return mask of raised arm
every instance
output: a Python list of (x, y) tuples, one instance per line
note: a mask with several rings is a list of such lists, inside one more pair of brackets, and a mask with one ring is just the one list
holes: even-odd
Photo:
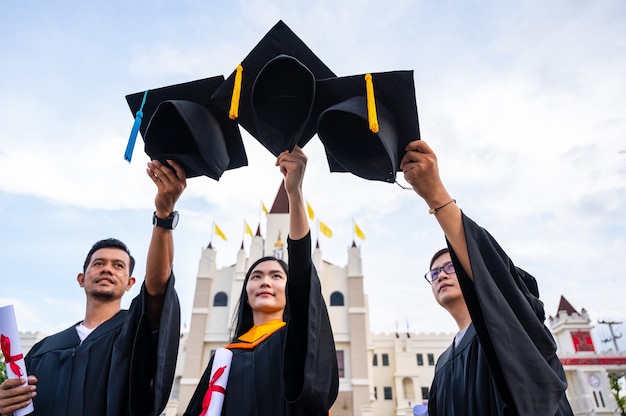
[(278, 156), (276, 164), (280, 169), (284, 176), (284, 182), (289, 200), (290, 224), (289, 237), (293, 240), (299, 240), (306, 236), (309, 232), (309, 226), (305, 210), (302, 189), (303, 180), (307, 161), (307, 157), (300, 147), (296, 146), (291, 152), (284, 151)]
[[(173, 231), (164, 227), (154, 226), (147, 256), (145, 284), (147, 295), (147, 309), (152, 329), (157, 329), (163, 302), (163, 296), (172, 271), (174, 254)], [(155, 210), (157, 218), (166, 219), (175, 209), (175, 204), (186, 187), (186, 176), (183, 168), (174, 161), (168, 160), (169, 164), (176, 170), (174, 171), (157, 160), (148, 162), (147, 173), (157, 187), (157, 193), (155, 199)]]
[(405, 179), (410, 183), (417, 194), (422, 197), (434, 215), (467, 274), (473, 280), (466, 240), (462, 220), (462, 214), (460, 209), (446, 189), (440, 178), (436, 156), (427, 143), (421, 140), (417, 140), (409, 143), (406, 148), (406, 153), (402, 159), (401, 164)]

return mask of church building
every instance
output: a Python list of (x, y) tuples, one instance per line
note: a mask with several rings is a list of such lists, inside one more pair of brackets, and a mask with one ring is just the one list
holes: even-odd
[[(412, 408), (417, 404), (426, 404), (437, 358), (450, 345), (455, 333), (427, 334), (423, 333), (395, 332), (376, 334), (369, 332), (368, 299), (364, 291), (361, 251), (354, 241), (347, 250), (347, 263), (342, 266), (325, 261), (320, 246), (316, 244), (313, 253), (313, 261), (318, 273), (333, 329), (339, 367), (340, 384), (338, 397), (331, 411), (332, 416), (413, 416)], [(165, 414), (169, 416), (182, 415), (214, 351), (230, 342), (232, 322), (248, 266), (260, 258), (270, 254), (287, 261), (286, 242), (289, 222), (287, 193), (281, 184), (273, 204), (267, 215), (266, 236), (261, 236), (260, 225), (247, 248), (242, 244), (232, 265), (221, 268), (216, 267), (217, 252), (210, 244), (202, 250), (196, 282), (191, 321), (188, 332), (182, 335), (175, 384)], [(566, 372), (569, 387), (567, 394), (575, 415), (619, 415), (609, 384), (608, 372), (626, 372), (626, 355), (618, 352), (602, 353), (597, 351), (591, 336), (592, 327), (587, 313), (584, 309), (579, 313), (562, 297), (555, 317), (550, 316), (547, 322), (558, 344), (558, 353)]]
[[(369, 328), (368, 305), (363, 286), (361, 249), (353, 242), (347, 251), (347, 265), (341, 266), (325, 261), (318, 243), (315, 247), (312, 258), (319, 275), (333, 330), (339, 368), (340, 384), (338, 397), (331, 411), (332, 416), (372, 415), (412, 415), (411, 407), (426, 400), (434, 371), (435, 360), (448, 346), (454, 334), (371, 334)], [(201, 254), (189, 330), (182, 340), (178, 365), (179, 373), (168, 409), (178, 406), (177, 410), (167, 413), (174, 415), (183, 413), (213, 352), (231, 341), (232, 321), (248, 267), (259, 258), (270, 254), (287, 261), (286, 240), (289, 226), (288, 201), (282, 182), (273, 204), (267, 215), (266, 236), (262, 236), (259, 227), (247, 251), (243, 243), (232, 266), (221, 268), (216, 267), (217, 252), (210, 244)]]

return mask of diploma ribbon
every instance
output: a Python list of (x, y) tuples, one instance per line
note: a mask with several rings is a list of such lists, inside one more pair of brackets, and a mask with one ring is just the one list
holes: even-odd
[(11, 355), (11, 349), (10, 338), (2, 334), (0, 337), (0, 343), (3, 356), (4, 356), (5, 362), (9, 364), (11, 369), (13, 373), (19, 377), (22, 377), (23, 374), (21, 369), (16, 362), (23, 358), (23, 354)]
[(209, 386), (204, 396), (202, 404), (202, 411), (199, 416), (205, 416), (208, 409), (211, 401), (212, 392), (216, 392), (225, 394), (226, 390), (221, 386), (215, 384), (223, 374), (227, 366), (223, 366), (218, 368), (210, 381)]

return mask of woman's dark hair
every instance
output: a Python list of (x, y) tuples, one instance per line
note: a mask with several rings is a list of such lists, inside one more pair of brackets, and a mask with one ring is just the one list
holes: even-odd
[(122, 241), (112, 238), (108, 238), (97, 242), (92, 246), (88, 253), (84, 262), (83, 269), (83, 273), (85, 273), (87, 268), (89, 265), (92, 256), (97, 250), (105, 248), (112, 248), (119, 249), (127, 253), (130, 259), (129, 270), (129, 276), (132, 276), (135, 264), (135, 260), (131, 254), (129, 249)]
[(430, 262), (429, 269), (432, 269), (432, 266), (436, 259), (442, 255), (450, 252), (448, 248), (443, 248), (439, 250), (433, 255), (433, 256)]
[[(288, 277), (288, 265), (282, 260), (272, 256), (266, 256), (257, 260), (249, 267), (244, 280), (240, 297), (236, 309), (237, 312), (233, 319), (233, 324), (234, 332), (231, 338), (231, 342), (237, 341), (236, 339), (250, 330), (254, 326), (252, 310), (248, 302), (246, 287), (247, 283), (252, 272), (257, 265), (266, 261), (275, 261), (279, 263)], [(283, 314), (283, 319), (286, 320), (288, 316), (288, 303)]]

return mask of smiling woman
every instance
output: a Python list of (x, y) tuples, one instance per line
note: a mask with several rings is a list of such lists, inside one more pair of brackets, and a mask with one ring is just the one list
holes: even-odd
[(251, 308), (255, 325), (259, 325), (266, 322), (277, 319), (282, 319), (286, 305), (287, 266), (283, 261), (272, 257), (264, 257), (256, 262), (250, 269), (249, 276), (244, 286), (246, 292), (247, 302)]
[[(142, 258), (148, 246), (142, 237), (142, 208), (149, 208), (149, 184), (142, 184), (143, 168), (139, 142), (131, 165), (122, 158), (130, 127), (129, 114), (121, 95), (152, 85), (172, 84), (210, 73), (227, 73), (275, 19), (283, 18), (335, 73), (344, 75), (376, 70), (414, 69), (422, 132), (450, 162), (445, 169), (457, 200), (491, 224), (507, 224), (500, 231), (501, 242), (512, 241), (517, 261), (531, 262), (548, 275), (568, 276), (567, 281), (545, 282), (541, 291), (548, 308), (555, 308), (562, 293), (600, 318), (623, 321), (626, 316), (618, 290), (626, 286), (626, 275), (602, 260), (623, 256), (626, 238), (625, 154), (616, 153), (626, 147), (626, 58), (622, 34), (626, 13), (624, 1), (440, 2), (400, 1), (395, 8), (374, 0), (334, 2), (329, 14), (328, 1), (274, 2), (156, 2), (137, 0), (130, 2), (60, 2), (0, 1), (0, 36), (3, 61), (0, 67), (0, 178), (0, 259), (4, 277), (21, 283), (2, 287), (2, 304), (15, 303), (20, 329), (53, 333), (69, 324), (83, 306), (64, 277), (76, 275), (71, 252), (83, 254), (83, 247), (104, 235), (118, 235)], [(427, 265), (431, 252), (441, 244), (414, 235), (431, 227), (428, 221), (400, 221), (415, 202), (386, 183), (374, 184), (351, 175), (329, 174), (325, 159), (319, 158), (306, 169), (317, 169), (307, 186), (314, 208), (337, 235), (322, 240), (325, 259), (341, 265), (350, 237), (340, 229), (355, 218), (367, 235), (365, 251), (393, 258), (386, 263), (364, 255), (365, 286), (369, 296), (372, 332), (392, 332), (395, 320), (408, 318), (410, 327), (433, 333), (454, 327), (433, 301), (428, 312), (415, 307), (415, 296), (387, 291), (382, 275), (399, 276), (398, 284), (407, 287), (414, 283), (406, 269)], [(233, 260), (240, 245), (234, 236), (242, 218), (257, 218), (259, 199), (274, 195), (275, 171), (257, 163), (270, 154), (242, 130), (251, 166), (226, 173), (218, 183), (195, 178), (181, 207), (189, 212), (178, 233), (177, 275), (196, 276), (197, 248), (207, 243), (207, 226), (189, 227), (191, 216), (210, 222), (221, 215), (229, 241), (220, 241), (220, 255)], [(177, 283), (180, 294), (191, 298), (193, 286), (181, 278)], [(589, 292), (587, 278), (591, 271), (605, 278)], [(307, 154), (324, 151), (316, 136), (307, 145)], [(492, 203), (475, 209), (476, 195), (488, 195)], [(191, 302), (183, 302), (183, 315), (189, 322), (192, 312)], [(550, 248), (565, 241), (570, 249), (555, 253)], [(393, 240), (383, 237), (389, 229), (396, 231)], [(362, 17), (376, 15), (376, 25)], [(617, 345), (626, 351), (626, 336)], [(599, 339), (602, 325), (593, 329)], [(331, 24), (341, 15), (343, 24)], [(266, 7), (272, 3), (291, 7)], [(31, 261), (35, 252), (42, 260)]]
[[(243, 283), (236, 314), (232, 342), (212, 356), (184, 415), (216, 414), (227, 416), (247, 414), (265, 414), (278, 416), (298, 414), (326, 416), (337, 396), (339, 379), (334, 341), (325, 303), (321, 293), (320, 281), (311, 258), (311, 237), (303, 202), (301, 186), (307, 158), (298, 146), (291, 152), (280, 153), (277, 164), (285, 176), (284, 182), (289, 200), (290, 228), (288, 242), (288, 265), (276, 257), (263, 257), (255, 261), (249, 268)], [(221, 403), (216, 410), (215, 403)]]

